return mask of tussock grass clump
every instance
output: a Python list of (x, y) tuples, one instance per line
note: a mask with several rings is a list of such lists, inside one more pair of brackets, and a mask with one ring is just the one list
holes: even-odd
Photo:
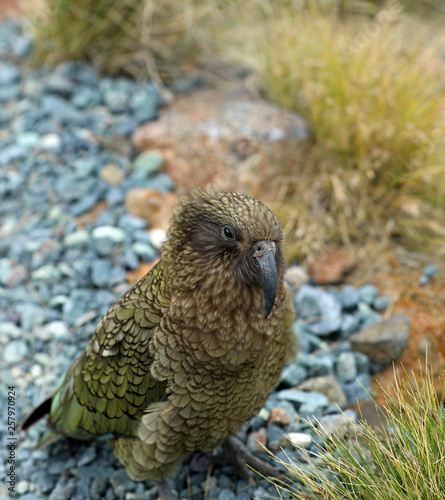
[[(250, 23), (244, 28), (245, 50), (236, 54), (258, 71), (260, 86), (266, 97), (286, 108), (299, 112), (308, 120), (313, 136), (313, 148), (284, 173), (283, 182), (287, 187), (285, 203), (292, 219), (292, 207), (301, 195), (299, 185), (302, 178), (311, 179), (313, 199), (322, 202), (324, 209), (317, 221), (319, 238), (328, 233), (342, 243), (361, 242), (370, 237), (388, 235), (400, 237), (411, 246), (443, 245), (445, 212), (445, 31), (435, 31), (423, 25), (420, 19), (403, 13), (397, 4), (388, 5), (374, 15), (366, 14), (369, 4), (352, 2), (357, 12), (340, 11), (337, 6), (348, 2), (302, 2), (274, 1), (258, 1), (254, 26)], [(306, 208), (313, 220), (315, 211), (310, 205)]]
[(91, 61), (101, 69), (111, 74), (125, 73), (137, 78), (147, 76), (156, 81), (166, 79), (179, 72), (179, 65), (192, 64), (211, 48), (210, 24), (217, 20), (224, 5), (224, 0), (182, 0), (177, 2), (170, 0), (42, 0), (37, 9), (31, 9), (35, 42), (35, 59), (38, 64), (46, 63), (52, 65), (70, 59)]
[[(387, 421), (382, 430), (375, 430), (365, 423), (355, 425), (355, 434), (348, 439), (335, 435), (327, 437), (322, 430), (313, 425), (313, 429), (322, 439), (331, 443), (327, 452), (320, 448), (313, 457), (305, 451), (309, 464), (308, 468), (292, 462), (286, 469), (300, 482), (301, 487), (293, 486), (289, 490), (293, 497), (298, 499), (355, 500), (445, 500), (445, 410), (436, 393), (432, 374), (427, 370), (419, 380), (411, 379), (407, 384), (397, 372), (393, 390), (385, 390), (387, 413)], [(441, 380), (441, 389), (445, 388)]]

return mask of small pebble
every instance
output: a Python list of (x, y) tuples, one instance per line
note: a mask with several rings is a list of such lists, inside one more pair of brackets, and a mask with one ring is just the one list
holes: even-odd
[(146, 151), (141, 153), (133, 160), (132, 164), (132, 168), (135, 175), (140, 176), (147, 177), (153, 175), (159, 171), (163, 165), (164, 161), (162, 154), (156, 151)]
[(100, 226), (93, 229), (92, 233), (92, 237), (97, 240), (98, 239), (106, 238), (110, 240), (114, 243), (119, 244), (125, 240), (126, 234), (125, 230), (119, 228), (106, 225), (107, 226)]
[(293, 432), (292, 433), (288, 433), (286, 436), (292, 445), (297, 448), (302, 448), (309, 449), (311, 445), (312, 441), (312, 439), (310, 435), (305, 433), (301, 433)]
[(59, 135), (54, 133), (51, 133), (40, 137), (40, 146), (44, 149), (49, 150), (56, 151), (60, 149), (62, 145), (62, 141)]
[(373, 304), (379, 293), (378, 289), (375, 286), (368, 284), (359, 288), (359, 296), (362, 301), (369, 305), (373, 305)]
[(166, 232), (164, 230), (160, 229), (153, 229), (148, 232), (150, 239), (150, 241), (154, 248), (159, 250), (160, 249), (167, 238)]

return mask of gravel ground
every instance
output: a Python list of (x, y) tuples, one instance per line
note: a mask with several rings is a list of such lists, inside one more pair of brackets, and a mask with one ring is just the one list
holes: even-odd
[[(14, 21), (0, 23), (0, 390), (1, 434), (0, 477), (15, 479), (14, 492), (8, 490), (12, 483), (0, 483), (0, 500), (9, 496), (22, 499), (105, 499), (148, 500), (157, 498), (157, 491), (150, 482), (137, 483), (129, 479), (107, 442), (82, 443), (64, 439), (38, 452), (32, 449), (45, 424), (40, 423), (23, 436), (7, 433), (8, 387), (14, 385), (14, 409), (17, 422), (53, 390), (60, 376), (86, 346), (102, 314), (128, 288), (126, 273), (157, 257), (163, 234), (149, 229), (146, 222), (124, 211), (125, 192), (135, 187), (147, 187), (166, 192), (174, 190), (174, 183), (161, 169), (158, 155), (135, 156), (129, 137), (139, 124), (156, 118), (163, 101), (155, 86), (149, 83), (136, 83), (127, 79), (104, 77), (87, 64), (64, 63), (54, 68), (30, 69), (25, 62), (32, 45)], [(239, 436), (253, 452), (260, 453), (257, 439), (284, 459), (286, 453), (298, 455), (291, 441), (311, 449), (318, 439), (300, 418), (319, 418), (326, 425), (337, 426), (338, 408), (368, 397), (371, 376), (391, 360), (378, 353), (380, 339), (365, 347), (353, 336), (380, 321), (379, 330), (390, 336), (394, 326), (380, 319), (389, 302), (374, 286), (322, 288), (309, 283), (296, 287), (301, 270), (293, 267), (288, 276), (295, 289), (294, 301), (298, 315), (293, 328), (301, 346), (298, 358), (284, 369), (280, 383), (261, 412), (245, 425)], [(195, 471), (187, 463), (170, 484), (181, 498), (214, 500), (245, 500), (276, 495), (276, 488), (260, 478), (252, 487), (239, 477), (231, 464), (221, 464), (210, 471)], [(109, 205), (93, 222), (81, 228), (76, 220), (104, 200)], [(15, 458), (15, 478), (11, 477), (10, 458)], [(406, 337), (410, 327), (402, 321), (402, 331)], [(348, 416), (354, 420), (357, 414), (347, 409)], [(6, 446), (10, 437), (16, 448)]]

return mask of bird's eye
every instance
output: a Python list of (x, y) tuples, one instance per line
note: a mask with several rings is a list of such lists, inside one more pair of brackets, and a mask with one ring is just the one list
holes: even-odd
[(235, 241), (236, 237), (236, 235), (234, 229), (230, 226), (227, 225), (222, 228), (222, 234), (224, 238), (231, 241)]

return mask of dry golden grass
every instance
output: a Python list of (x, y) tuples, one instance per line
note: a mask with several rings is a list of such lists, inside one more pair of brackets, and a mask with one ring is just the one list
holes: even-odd
[[(260, 77), (260, 87), (268, 98), (286, 108), (300, 112), (309, 121), (313, 137), (312, 145), (294, 165), (287, 165), (282, 179), (286, 195), (282, 201), (282, 212), (288, 212), (286, 219), (311, 219), (315, 237), (345, 243), (362, 242), (369, 238), (392, 236), (400, 237), (410, 246), (435, 248), (444, 251), (445, 225), (445, 68), (444, 60), (445, 38), (443, 30), (432, 30), (419, 19), (404, 14), (397, 4), (391, 3), (373, 16), (357, 14), (357, 4), (365, 13), (369, 4), (353, 2), (356, 13), (350, 14), (336, 10), (331, 3), (307, 2), (306, 6), (296, 8), (291, 2), (258, 0), (252, 16), (243, 29), (237, 28), (244, 42), (244, 51), (238, 51), (236, 55), (256, 70)], [(301, 185), (310, 184), (311, 197), (318, 205), (318, 211), (310, 202), (306, 207), (306, 216), (295, 215), (294, 205), (306, 194)], [(290, 230), (288, 236), (299, 246), (298, 239)]]
[(292, 151), (282, 151), (276, 155), (272, 173), (265, 171), (263, 198), (269, 201), (283, 220), (290, 256), (305, 255), (327, 243), (355, 244), (394, 237), (411, 247), (436, 250), (445, 254), (445, 82), (445, 23), (425, 23), (421, 18), (406, 14), (396, 2), (370, 2), (358, 0), (320, 1), (260, 0), (76, 0), (39, 0), (44, 6), (31, 10), (34, 21), (36, 61), (54, 64), (66, 59), (88, 59), (106, 72), (130, 74), (137, 78), (148, 77), (159, 82), (176, 74), (184, 67), (213, 59), (215, 53), (250, 66), (257, 73), (259, 86), (267, 98), (306, 117), (311, 127), (312, 141)]
[(221, 0), (185, 0), (176, 2), (169, 0), (39, 0), (41, 5), (29, 9), (35, 40), (35, 58), (38, 63), (55, 64), (68, 59), (89, 60), (102, 70), (112, 74), (125, 73), (137, 78), (149, 78), (159, 82), (179, 73), (181, 65), (194, 64), (212, 48), (212, 38), (209, 33), (210, 27), (220, 19), (225, 2)]
[[(385, 390), (387, 407), (386, 422), (382, 430), (375, 430), (365, 423), (355, 424), (354, 433), (349, 432), (350, 438), (341, 437), (337, 434), (327, 436), (323, 429), (314, 424), (310, 425), (320, 439), (330, 444), (326, 450), (319, 446), (315, 453), (311, 454), (304, 450), (300, 451), (306, 456), (309, 466), (305, 467), (296, 462), (285, 465), (289, 473), (299, 482), (289, 487), (283, 486), (296, 499), (331, 500), (422, 500), (445, 500), (445, 417), (444, 408), (434, 387), (434, 378), (430, 371), (426, 370), (419, 380), (412, 378), (406, 383), (407, 374), (403, 377), (396, 371), (394, 388)], [(440, 387), (445, 388), (442, 380)]]

